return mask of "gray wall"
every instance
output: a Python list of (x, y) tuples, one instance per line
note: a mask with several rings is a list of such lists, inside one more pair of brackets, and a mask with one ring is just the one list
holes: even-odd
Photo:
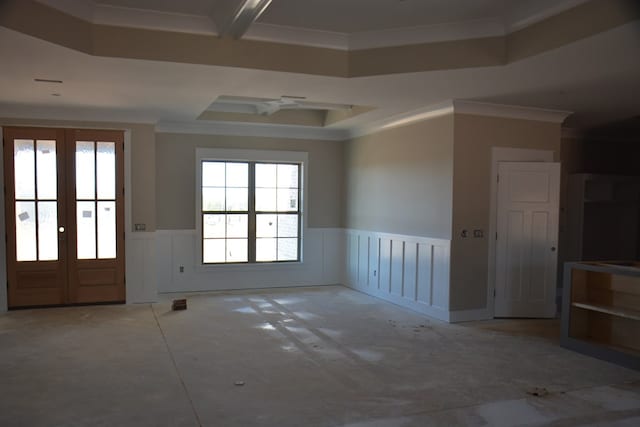
[(388, 130), (354, 139), (345, 145), (346, 202), (345, 209), (345, 224), (348, 228), (425, 237), (449, 239), (451, 234), (453, 161), (453, 114)]
[[(560, 124), (526, 120), (455, 114), (455, 126), (453, 192), (453, 236), (451, 244), (450, 310), (480, 309), (486, 306), (487, 288), (490, 216), (491, 147), (503, 147), (546, 150), (554, 150), (557, 161), (559, 156), (561, 129)], [(479, 228), (485, 230), (485, 237), (481, 239), (470, 238), (464, 239), (460, 237), (460, 230)]]
[(320, 228), (342, 227), (343, 185), (343, 173), (344, 169), (342, 148), (343, 142), (333, 141), (302, 140), (274, 138), (158, 133), (156, 137), (156, 208), (158, 229), (195, 229), (195, 147), (272, 150), (301, 151), (308, 152), (308, 226)]

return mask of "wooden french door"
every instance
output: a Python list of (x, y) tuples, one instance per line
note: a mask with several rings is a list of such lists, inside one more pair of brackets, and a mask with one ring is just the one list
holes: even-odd
[(10, 308), (70, 304), (108, 302), (125, 302), (124, 262), (124, 186), (123, 131), (7, 127), (3, 129), (8, 293)]

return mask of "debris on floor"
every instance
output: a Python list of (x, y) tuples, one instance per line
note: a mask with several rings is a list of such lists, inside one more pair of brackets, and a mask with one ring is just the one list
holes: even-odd
[(185, 299), (174, 299), (172, 303), (172, 310), (176, 311), (179, 310), (186, 310), (187, 308), (187, 300)]
[(532, 388), (527, 390), (527, 394), (538, 397), (544, 397), (548, 395), (549, 395), (549, 391), (546, 388), (542, 387), (543, 388), (538, 387), (534, 387)]
[(237, 381), (233, 384), (236, 386), (244, 386), (245, 384), (245, 382), (243, 381)]

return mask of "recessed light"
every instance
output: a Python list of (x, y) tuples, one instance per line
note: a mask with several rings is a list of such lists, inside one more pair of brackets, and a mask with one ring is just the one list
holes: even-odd
[(38, 78), (34, 78), (35, 83), (36, 82), (43, 83), (51, 83), (62, 84), (63, 82), (62, 80), (52, 79), (46, 79)]

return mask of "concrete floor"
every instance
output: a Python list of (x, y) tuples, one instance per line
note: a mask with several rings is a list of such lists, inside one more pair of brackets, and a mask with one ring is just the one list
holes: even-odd
[(169, 299), (153, 305), (74, 307), (10, 312), (0, 317), (0, 426), (337, 426), (364, 427), (484, 425), (640, 426), (640, 373), (578, 354), (558, 347), (558, 321), (493, 321), (448, 325), (339, 286), (316, 288), (190, 295), (188, 311), (171, 312)]

